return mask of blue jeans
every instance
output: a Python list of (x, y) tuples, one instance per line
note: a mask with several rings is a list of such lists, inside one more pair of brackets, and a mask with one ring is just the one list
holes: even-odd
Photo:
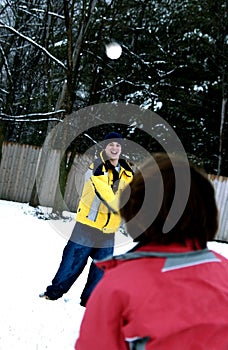
[[(95, 243), (92, 237), (93, 233), (96, 237), (96, 234), (103, 235), (102, 232), (96, 229), (77, 223), (73, 231), (71, 238), (68, 242), (63, 251), (62, 260), (55, 276), (50, 286), (48, 286), (45, 293), (50, 299), (55, 300), (59, 298), (70, 289), (73, 284), (82, 272), (87, 263), (89, 256), (94, 260), (101, 260), (113, 254), (114, 234), (105, 234), (104, 242), (100, 242), (100, 247), (97, 246), (97, 239)], [(90, 295), (97, 284), (103, 276), (103, 271), (98, 268), (92, 260), (86, 284), (81, 295), (81, 305), (85, 306)], [(80, 244), (85, 240), (87, 245)], [(80, 235), (85, 234), (84, 237)]]

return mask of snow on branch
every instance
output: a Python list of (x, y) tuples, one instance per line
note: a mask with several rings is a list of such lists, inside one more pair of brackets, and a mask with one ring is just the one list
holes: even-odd
[(49, 57), (55, 62), (59, 65), (66, 70), (67, 68), (62, 62), (55, 57), (47, 50), (43, 47), (30, 38), (21, 33), (14, 28), (5, 24), (1, 22), (0, 23), (0, 28), (4, 28), (9, 30), (17, 35), (21, 37), (36, 47), (38, 47), (45, 55)]
[(59, 111), (55, 111), (46, 113), (35, 113), (31, 114), (14, 116), (5, 114), (4, 113), (0, 113), (0, 120), (6, 121), (23, 122), (34, 122), (53, 121), (58, 121), (62, 122), (62, 119), (55, 117), (51, 117), (57, 114), (64, 113), (65, 113), (65, 110), (57, 110)]

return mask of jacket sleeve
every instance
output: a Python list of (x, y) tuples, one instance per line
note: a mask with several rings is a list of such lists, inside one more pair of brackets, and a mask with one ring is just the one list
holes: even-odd
[(122, 328), (124, 324), (124, 315), (123, 306), (127, 301), (127, 295), (124, 295), (122, 291), (118, 290), (114, 286), (107, 284), (104, 277), (99, 283), (89, 299), (80, 330), (79, 337), (76, 342), (75, 347), (76, 350), (86, 350), (90, 349), (97, 350), (105, 349), (112, 350), (127, 350), (129, 349), (124, 339)]

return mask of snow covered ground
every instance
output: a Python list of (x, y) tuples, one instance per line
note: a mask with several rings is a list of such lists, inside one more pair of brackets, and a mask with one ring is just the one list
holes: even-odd
[[(83, 273), (65, 296), (57, 301), (50, 301), (40, 298), (39, 295), (51, 281), (60, 262), (62, 251), (73, 227), (75, 220), (60, 220), (53, 222), (39, 218), (36, 211), (26, 204), (11, 202), (0, 200), (1, 239), (0, 250), (0, 270), (1, 289), (0, 308), (1, 312), (0, 323), (0, 349), (5, 350), (73, 350), (83, 315), (85, 309), (79, 305), (81, 292), (84, 286), (89, 266), (89, 261)], [(122, 253), (132, 247), (132, 243), (122, 235), (115, 250), (116, 254)], [(214, 242), (210, 242), (209, 247), (228, 257), (228, 244)], [(66, 238), (58, 232), (57, 227), (62, 231), (66, 232)]]

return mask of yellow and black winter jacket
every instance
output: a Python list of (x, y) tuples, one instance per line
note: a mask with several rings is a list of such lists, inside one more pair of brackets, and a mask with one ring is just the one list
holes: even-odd
[(119, 161), (119, 168), (117, 172), (116, 168), (107, 160), (106, 161), (104, 152), (101, 152), (100, 157), (95, 160), (90, 166), (88, 172), (87, 170), (86, 178), (90, 177), (85, 183), (77, 211), (76, 220), (81, 223), (100, 230), (104, 233), (113, 233), (117, 231), (121, 222), (121, 218), (119, 214), (119, 197), (121, 192), (132, 180), (133, 176), (133, 172), (130, 165), (125, 160), (121, 159)]

